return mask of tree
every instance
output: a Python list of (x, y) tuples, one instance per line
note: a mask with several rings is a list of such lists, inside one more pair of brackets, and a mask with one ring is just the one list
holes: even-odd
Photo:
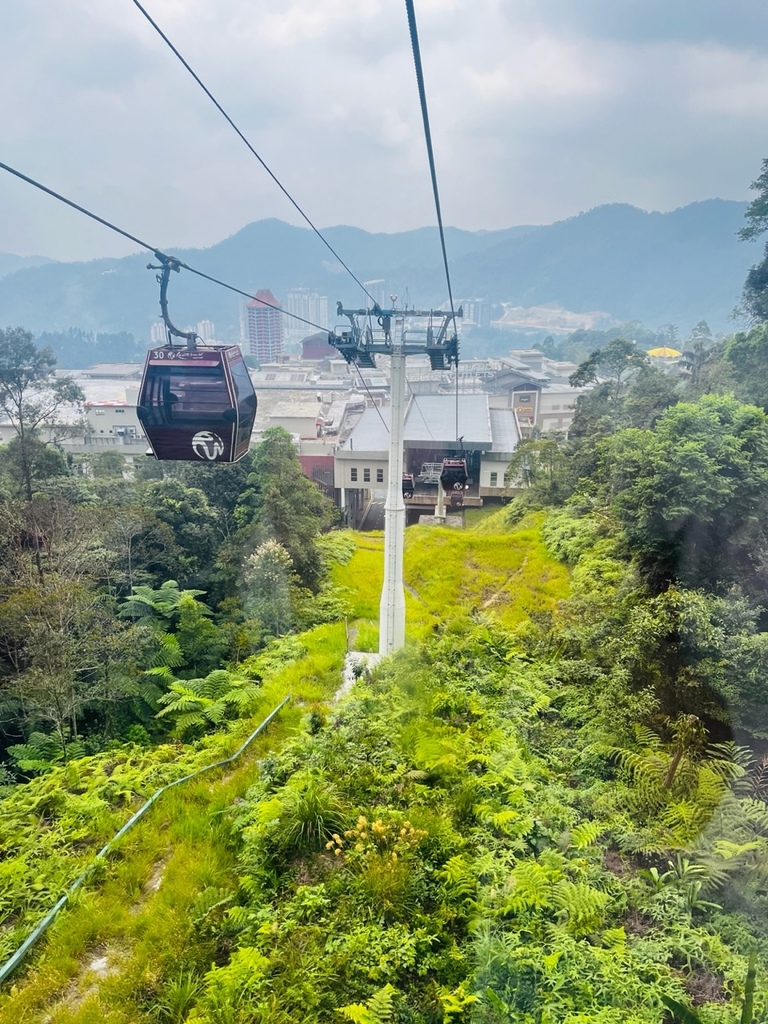
[(36, 489), (44, 482), (57, 477), (68, 476), (70, 471), (64, 454), (58, 446), (43, 442), (35, 433), (27, 433), (25, 437), (15, 436), (0, 451), (0, 469), (9, 483), (13, 493), (25, 496), (29, 501), (33, 481)]
[(686, 341), (679, 366), (680, 370), (688, 374), (690, 383), (695, 387), (699, 385), (701, 379), (703, 367), (710, 357), (714, 341), (709, 326), (705, 320), (701, 320), (695, 325)]
[(754, 327), (748, 332), (738, 332), (726, 341), (723, 355), (729, 366), (737, 395), (745, 401), (753, 402), (768, 410), (768, 322)]
[(244, 577), (249, 590), (246, 606), (249, 613), (255, 616), (273, 636), (280, 636), (291, 628), (293, 617), (291, 594), (293, 578), (293, 565), (289, 554), (279, 542), (271, 540), (261, 545), (245, 562)]
[(257, 544), (272, 538), (285, 548), (303, 585), (316, 592), (319, 587), (322, 573), (322, 562), (314, 539), (332, 523), (334, 514), (333, 505), (303, 473), (290, 434), (277, 426), (265, 431), (261, 442), (253, 452), (253, 470), (248, 477), (248, 485), (235, 511), (236, 518), (241, 527), (250, 527)]
[(747, 275), (741, 297), (741, 305), (736, 312), (743, 314), (751, 324), (755, 325), (768, 321), (768, 243), (764, 250), (763, 259), (757, 264), (751, 267)]
[(147, 483), (143, 491), (143, 507), (169, 529), (162, 543), (161, 567), (166, 571), (170, 568), (187, 581), (201, 583), (207, 588), (221, 537), (218, 530), (218, 517), (202, 491), (185, 485), (175, 478)]
[(51, 348), (38, 349), (30, 333), (21, 328), (8, 328), (0, 331), (0, 410), (13, 426), (19, 442), (19, 464), (22, 492), (28, 501), (32, 500), (35, 478), (34, 446), (44, 443), (40, 435), (42, 427), (49, 427), (53, 438), (66, 434), (59, 421), (63, 406), (80, 404), (84, 397), (81, 388), (70, 378), (56, 378), (54, 372), (56, 361)]
[(519, 442), (505, 472), (505, 482), (511, 487), (523, 485), (533, 503), (543, 505), (556, 504), (564, 499), (568, 492), (567, 469), (567, 460), (562, 444), (554, 438), (528, 438)]
[(678, 400), (675, 382), (651, 364), (647, 355), (632, 342), (619, 338), (608, 343), (604, 349), (594, 352), (569, 379), (572, 384), (598, 383), (577, 398), (574, 419), (569, 432), (568, 454), (572, 478), (576, 480), (593, 476), (598, 471), (597, 452), (601, 441), (619, 429), (632, 426), (649, 427), (666, 408)]
[(570, 334), (561, 345), (559, 358), (567, 359), (579, 363), (588, 358), (595, 350), (603, 348), (612, 341), (621, 338), (629, 338), (636, 342), (637, 347), (641, 349), (650, 348), (656, 344), (657, 334), (643, 325), (641, 321), (633, 320), (604, 331), (593, 329), (580, 329)]
[(129, 625), (116, 620), (109, 605), (99, 593), (82, 584), (49, 576), (44, 585), (17, 591), (1, 605), (0, 636), (4, 652), (19, 673), (8, 682), (9, 692), (18, 699), (23, 720), (33, 729), (41, 725), (52, 726), (65, 758), (68, 742), (79, 738), (81, 718), (89, 708), (104, 713), (108, 705), (123, 696), (122, 682), (130, 670), (136, 645), (135, 632)]
[[(195, 599), (205, 592), (200, 590), (181, 590), (176, 580), (167, 580), (158, 590), (147, 586), (136, 586), (130, 596), (124, 601), (120, 611), (120, 617), (130, 619), (135, 623), (165, 630), (169, 629), (178, 622), (182, 603), (185, 598)], [(210, 615), (210, 610), (203, 604), (202, 607)]]
[(126, 464), (124, 457), (118, 451), (104, 451), (93, 455), (90, 459), (90, 467), (92, 476), (96, 479), (101, 479), (122, 478)]
[(199, 734), (226, 721), (247, 714), (260, 695), (260, 686), (249, 677), (219, 669), (210, 672), (206, 677), (172, 682), (167, 693), (160, 697), (158, 703), (164, 705), (156, 717), (172, 717), (175, 721), (175, 732), (182, 738)]
[(590, 384), (604, 384), (606, 396), (616, 405), (624, 395), (631, 381), (643, 367), (647, 367), (650, 362), (647, 354), (637, 349), (635, 342), (620, 338), (616, 338), (608, 343), (604, 348), (596, 350), (585, 360), (569, 378), (569, 383), (575, 387), (583, 387)]
[[(768, 245), (765, 246), (762, 261), (750, 268), (743, 288), (740, 312), (744, 313), (752, 324), (756, 324), (768, 321)], [(761, 172), (757, 179), (751, 183), (750, 188), (757, 193), (756, 197), (751, 201), (745, 213), (748, 224), (737, 232), (741, 240), (748, 241), (758, 239), (768, 228), (768, 159), (763, 159)]]
[(198, 599), (204, 592), (199, 590), (180, 590), (176, 580), (168, 580), (158, 590), (147, 586), (135, 586), (132, 593), (122, 604), (119, 615), (149, 630), (154, 640), (155, 648), (151, 659), (175, 667), (184, 666), (187, 673), (192, 675), (218, 668), (227, 648), (226, 637), (211, 619), (211, 609)]
[(718, 591), (734, 582), (765, 588), (761, 581), (762, 560), (768, 548), (768, 537), (763, 511), (768, 500), (768, 419), (761, 409), (739, 403), (733, 396), (706, 395), (695, 403), (681, 403), (664, 412), (654, 430), (625, 429), (601, 442), (601, 473), (630, 546), (637, 555), (653, 588), (661, 590), (676, 578), (689, 586)]
[(745, 218), (748, 222), (747, 226), (740, 229), (738, 233), (739, 238), (746, 241), (756, 239), (768, 229), (768, 159), (763, 159), (761, 173), (756, 180), (751, 183), (750, 189), (759, 193), (750, 203), (745, 213)]
[(107, 505), (99, 506), (99, 511), (104, 521), (102, 535), (104, 543), (109, 552), (108, 581), (113, 590), (117, 590), (120, 596), (131, 592), (137, 585), (152, 583), (156, 577), (148, 570), (151, 565), (157, 566), (159, 552), (166, 542), (175, 547), (170, 531), (166, 524), (159, 522), (153, 514), (136, 505)]

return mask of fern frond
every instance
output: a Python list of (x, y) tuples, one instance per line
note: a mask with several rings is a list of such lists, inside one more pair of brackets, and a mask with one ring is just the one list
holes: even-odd
[(553, 904), (564, 915), (567, 932), (576, 937), (581, 937), (597, 930), (601, 924), (609, 898), (608, 894), (599, 891), (584, 883), (575, 883), (562, 878), (553, 888)]
[(599, 838), (606, 830), (606, 823), (599, 821), (586, 821), (577, 825), (571, 830), (570, 837), (570, 845), (577, 850), (583, 850), (597, 842)]
[(166, 633), (161, 633), (156, 635), (157, 646), (154, 655), (154, 660), (157, 666), (178, 667), (184, 663), (184, 657), (178, 639), (174, 634)]
[(176, 723), (175, 731), (178, 735), (183, 737), (188, 732), (202, 728), (209, 724), (205, 714), (198, 712), (191, 712), (179, 716)]
[(336, 1010), (357, 1024), (387, 1024), (391, 1021), (394, 1008), (393, 998), (397, 990), (391, 984), (387, 984), (373, 995), (366, 1004), (351, 1004)]

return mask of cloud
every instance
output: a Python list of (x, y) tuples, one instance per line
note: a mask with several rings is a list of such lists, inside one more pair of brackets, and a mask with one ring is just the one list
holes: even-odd
[[(760, 166), (768, 116), (768, 9), (747, 0), (680, 0), (676, 3), (594, 0), (416, 0), (444, 217), (468, 229), (553, 220), (605, 202), (623, 201), (661, 210), (714, 195), (743, 199)], [(158, 245), (210, 245), (253, 219), (275, 216), (301, 224), (299, 217), (130, 1), (70, 0), (65, 4), (28, 0), (4, 12), (0, 48), (0, 87), (9, 101), (0, 112), (2, 159)], [(435, 222), (406, 18), (400, 6), (376, 0), (277, 0), (257, 8), (250, 0), (146, 0), (146, 6), (317, 224), (353, 223), (372, 230), (392, 231)], [(16, 182), (0, 178), (1, 249), (73, 258), (126, 252), (124, 243)]]

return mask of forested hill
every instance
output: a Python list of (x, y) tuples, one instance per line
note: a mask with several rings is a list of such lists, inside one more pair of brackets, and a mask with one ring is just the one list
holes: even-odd
[(0, 252), (0, 278), (21, 269), (43, 265), (52, 261), (45, 257), (37, 256), (22, 257), (7, 253)]
[[(606, 205), (550, 226), (513, 228), (490, 232), (448, 231), (447, 241), (457, 295), (528, 306), (551, 303), (578, 311), (602, 311), (619, 321), (638, 319), (651, 325), (675, 322), (685, 331), (704, 318), (714, 331), (727, 331), (748, 267), (760, 257), (754, 246), (737, 241), (746, 205), (721, 199), (688, 205), (670, 213), (647, 213), (627, 205)], [(0, 279), (0, 306), (5, 324), (23, 324), (37, 333), (75, 327), (94, 332), (129, 332), (145, 342), (149, 324), (157, 319), (157, 290), (143, 254), (121, 259), (27, 267)], [(274, 220), (259, 221), (206, 250), (178, 250), (177, 255), (200, 269), (250, 291), (267, 286), (281, 299), (290, 287), (306, 286), (328, 296), (330, 311), (336, 299), (357, 305), (362, 295), (311, 231)], [(432, 228), (384, 236), (349, 227), (333, 227), (325, 231), (328, 239), (361, 280), (385, 278), (388, 291), (404, 297), (407, 286), (412, 303), (439, 303), (445, 299), (437, 236)], [(226, 338), (239, 336), (238, 302), (231, 294), (184, 273), (173, 281), (172, 307), (180, 323), (211, 319)]]

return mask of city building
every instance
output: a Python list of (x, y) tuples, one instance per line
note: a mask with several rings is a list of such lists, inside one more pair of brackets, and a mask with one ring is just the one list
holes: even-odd
[(491, 303), (483, 299), (476, 298), (463, 300), (459, 304), (463, 311), (463, 318), (457, 322), (460, 329), (477, 328), (484, 329), (490, 327), (491, 321)]
[(213, 322), (209, 320), (203, 320), (197, 323), (196, 332), (200, 340), (204, 342), (212, 342), (215, 338), (215, 326)]
[(255, 298), (247, 303), (248, 352), (260, 363), (274, 361), (282, 355), (284, 339), (284, 328), (282, 306), (269, 289), (263, 289), (256, 292)]
[[(407, 522), (416, 522), (420, 514), (430, 513), (436, 504), (443, 458), (465, 458), (469, 477), (463, 500), (466, 507), (479, 507), (489, 498), (502, 499), (507, 493), (503, 476), (521, 435), (513, 408), (493, 408), (487, 394), (460, 395), (457, 428), (455, 395), (411, 395), (407, 410), (404, 429), (404, 472), (414, 477), (414, 495), (406, 501)], [(339, 443), (334, 452), (334, 483), (352, 525), (358, 525), (374, 491), (385, 491), (388, 483), (389, 407), (379, 409), (367, 407), (348, 435)]]
[(302, 348), (301, 360), (306, 361), (320, 361), (326, 359), (330, 359), (338, 356), (338, 350), (333, 347), (329, 342), (327, 333), (318, 332), (312, 335), (303, 337), (301, 342)]
[(301, 342), (306, 336), (310, 324), (322, 327), (329, 327), (328, 298), (306, 288), (293, 288), (286, 293), (285, 311), (296, 317), (301, 317), (306, 323), (287, 317), (285, 319), (286, 339), (290, 342)]
[(368, 295), (364, 297), (366, 305), (369, 303), (371, 298), (382, 308), (390, 308), (392, 305), (390, 297), (387, 293), (386, 288), (386, 279), (376, 279), (363, 282), (363, 286)]

